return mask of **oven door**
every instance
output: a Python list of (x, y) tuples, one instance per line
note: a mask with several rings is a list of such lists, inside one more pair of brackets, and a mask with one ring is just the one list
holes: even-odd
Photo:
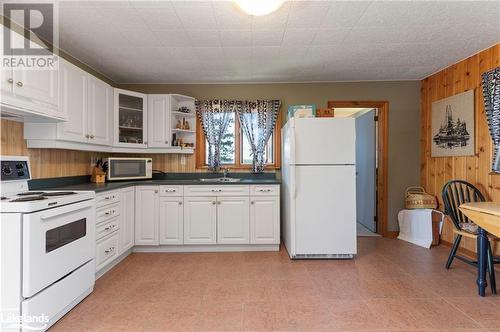
[(109, 165), (109, 169), (107, 173), (108, 180), (116, 180), (139, 179), (146, 179), (152, 177), (152, 163), (151, 159), (147, 158), (108, 158)]
[(27, 298), (32, 296), (94, 258), (95, 254), (95, 200), (88, 200), (73, 204), (24, 215), (23, 220), (23, 296)]

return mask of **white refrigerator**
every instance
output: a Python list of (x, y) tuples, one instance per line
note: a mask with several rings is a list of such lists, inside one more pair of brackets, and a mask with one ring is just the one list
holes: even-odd
[(353, 258), (356, 253), (356, 184), (355, 153), (356, 139), (354, 118), (291, 118), (282, 130), (282, 184), (283, 234), (285, 246), (292, 259), (316, 258)]

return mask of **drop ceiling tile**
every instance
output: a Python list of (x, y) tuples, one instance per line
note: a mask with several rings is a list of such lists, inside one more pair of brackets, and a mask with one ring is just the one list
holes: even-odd
[(223, 61), (224, 55), (224, 53), (222, 47), (193, 47), (192, 49), (193, 51), (201, 61)]
[(178, 18), (180, 19), (185, 29), (217, 29), (217, 24), (214, 13), (212, 5), (207, 6), (203, 5), (195, 6), (190, 6), (186, 5), (178, 6), (177, 1), (174, 5)]
[(312, 43), (314, 45), (329, 45), (339, 43), (343, 41), (348, 35), (352, 28), (339, 28), (341, 27), (333, 29), (317, 29), (315, 37)]
[(131, 3), (128, 1), (88, 1), (66, 0), (56, 1), (60, 8), (84, 8), (88, 7), (99, 8), (127, 8), (131, 6)]
[(247, 30), (248, 31), (240, 30), (220, 30), (220, 34), (222, 46), (226, 47), (247, 46), (251, 46), (252, 43), (251, 38), (251, 31)]
[(268, 61), (270, 62), (281, 61), (280, 56), (281, 52), (281, 48), (278, 46), (268, 46), (264, 47), (253, 47), (252, 50), (252, 60), (255, 61)]
[(352, 27), (357, 25), (362, 16), (364, 12), (368, 7), (370, 3), (369, 1), (334, 1), (330, 3), (328, 11), (320, 23), (320, 27), (324, 29), (343, 27)]
[(141, 29), (145, 24), (145, 22), (137, 12), (135, 9), (129, 8), (100, 8), (98, 15), (102, 17), (109, 25), (117, 29), (127, 29), (127, 30), (136, 28)]
[(136, 1), (130, 1), (130, 5), (135, 8), (173, 8), (173, 5), (171, 1), (159, 0), (140, 0)]
[(276, 29), (272, 30), (252, 30), (252, 46), (278, 46), (282, 44), (284, 34), (284, 30)]
[(126, 30), (119, 30), (124, 37), (130, 44), (132, 46), (142, 47), (161, 46), (161, 42), (153, 32), (146, 28), (140, 30), (136, 29)]
[(310, 45), (315, 37), (316, 31), (315, 29), (290, 29), (286, 28), (283, 40), (283, 45), (291, 45), (299, 47), (304, 46)]
[(191, 42), (189, 37), (185, 30), (153, 30), (152, 33), (155, 37), (155, 38), (161, 46), (174, 47), (186, 47), (191, 46)]
[(305, 29), (315, 28), (318, 26), (318, 22), (322, 22), (325, 17), (329, 7), (322, 5), (323, 6), (315, 5), (304, 5), (308, 2), (297, 2), (292, 4), (288, 19), (287, 27), (292, 28), (307, 28)]
[(177, 14), (172, 7), (168, 7), (164, 8), (140, 8), (136, 10), (148, 27), (153, 30), (169, 30), (182, 29), (183, 27), (181, 22), (177, 16)]
[(219, 30), (186, 30), (188, 36), (190, 40), (192, 47), (220, 47), (221, 43), (219, 34)]
[(232, 59), (237, 60), (239, 60), (250, 61), (252, 53), (252, 48), (250, 47), (224, 47), (223, 50), (225, 57), (226, 61), (231, 61)]

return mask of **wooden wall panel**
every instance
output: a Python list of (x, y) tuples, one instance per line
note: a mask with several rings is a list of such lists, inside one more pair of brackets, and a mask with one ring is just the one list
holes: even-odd
[[(433, 75), (422, 80), (421, 97), (421, 170), (420, 183), (430, 193), (438, 196), (442, 209), (441, 190), (446, 182), (452, 179), (462, 179), (474, 184), (491, 200), (500, 202), (500, 175), (491, 173), (492, 151), (492, 142), (486, 121), (481, 84), (481, 74), (493, 68), (500, 66), (500, 43), (492, 47), (455, 64)], [(432, 140), (431, 127), (431, 106), (433, 102), (471, 89), (475, 91), (475, 155), (468, 157), (449, 157), (431, 158), (431, 144)], [(452, 225), (448, 219), (443, 229), (442, 239), (447, 242), (453, 242)], [(462, 239), (462, 247), (470, 251), (476, 251), (475, 241), (468, 239)], [(496, 252), (500, 255), (500, 248), (496, 248)]]
[[(21, 155), (30, 157), (33, 178), (41, 178), (84, 175), (89, 175), (91, 171), (90, 162), (92, 158), (99, 157), (106, 157), (113, 154), (104, 153), (55, 149), (27, 149), (23, 134), (23, 123), (1, 119), (1, 155)], [(137, 154), (128, 156), (141, 156), (153, 158), (153, 168), (166, 172), (196, 172), (194, 155), (185, 155), (185, 164), (181, 165), (181, 155), (173, 154), (168, 154), (138, 155)]]

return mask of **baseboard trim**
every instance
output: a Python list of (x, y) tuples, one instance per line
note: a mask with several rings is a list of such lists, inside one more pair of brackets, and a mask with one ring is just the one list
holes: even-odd
[(249, 251), (279, 251), (279, 244), (265, 244), (258, 245), (254, 244), (250, 245), (231, 245), (227, 244), (221, 245), (214, 244), (216, 245), (179, 245), (147, 246), (136, 246), (131, 250), (135, 253), (146, 252), (173, 252), (171, 253), (180, 252), (226, 252)]

